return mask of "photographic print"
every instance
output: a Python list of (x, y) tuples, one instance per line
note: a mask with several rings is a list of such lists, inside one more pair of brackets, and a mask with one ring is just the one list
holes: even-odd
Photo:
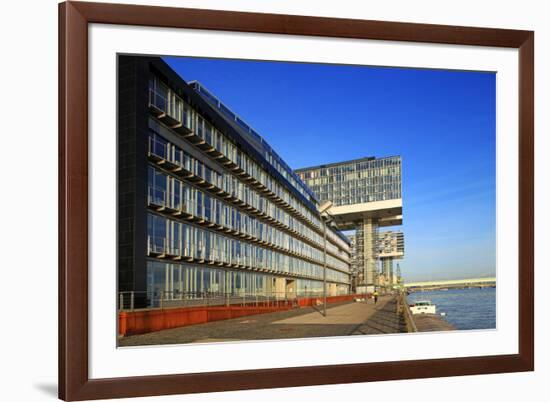
[(361, 336), (441, 331), (490, 330), (496, 327), (496, 74), (492, 72), (183, 57), (118, 55), (117, 215), (118, 237), (118, 347), (343, 336)]
[(59, 398), (66, 400), (82, 400), (502, 373), (534, 370), (534, 31), (105, 3), (67, 2), (59, 4), (59, 212), (59, 329)]

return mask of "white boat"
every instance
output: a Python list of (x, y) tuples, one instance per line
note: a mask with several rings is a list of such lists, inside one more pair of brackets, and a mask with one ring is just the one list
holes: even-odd
[(436, 314), (436, 305), (431, 303), (431, 301), (425, 301), (418, 301), (413, 304), (409, 306), (412, 314)]

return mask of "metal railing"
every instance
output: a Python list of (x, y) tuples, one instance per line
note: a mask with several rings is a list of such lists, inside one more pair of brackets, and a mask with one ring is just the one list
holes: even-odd
[(148, 190), (148, 201), (149, 205), (166, 206), (167, 206), (166, 197), (166, 191), (162, 189), (153, 187), (149, 187)]
[[(253, 237), (261, 241), (265, 241), (278, 246), (283, 247), (285, 253), (296, 253), (297, 255), (292, 254), (291, 258), (308, 258), (313, 260), (313, 264), (319, 265), (322, 253), (320, 250), (317, 254), (304, 252), (304, 247), (300, 248), (281, 241), (276, 241), (272, 236), (271, 238), (257, 229), (245, 228), (240, 227), (236, 224), (226, 221), (230, 216), (221, 217), (221, 207), (214, 209), (205, 205), (202, 205), (190, 200), (180, 200), (176, 202), (171, 202), (165, 190), (152, 187), (148, 187), (148, 204), (190, 214), (197, 218), (203, 219), (207, 221)], [(248, 256), (242, 255), (238, 256), (212, 247), (208, 248), (200, 247), (184, 248), (189, 251), (194, 251), (191, 255), (186, 253), (181, 255), (183, 257), (206, 258), (208, 260), (231, 263), (237, 263), (240, 265), (250, 265), (253, 255)], [(165, 238), (154, 238), (149, 235), (148, 246), (148, 251), (154, 253), (165, 254), (160, 251), (169, 251), (166, 247), (170, 242), (167, 243)], [(332, 257), (328, 257), (329, 269), (345, 270), (340, 261)], [(280, 263), (278, 265), (282, 267), (281, 271), (287, 272), (291, 272), (289, 264)], [(259, 268), (269, 268), (269, 264), (266, 262), (266, 265)], [(243, 232), (243, 230), (250, 230), (250, 232)]]
[(162, 142), (156, 138), (154, 137), (149, 136), (148, 141), (148, 151), (150, 155), (153, 155), (159, 158), (168, 160), (169, 159), (168, 150), (167, 144)]
[(166, 94), (158, 91), (152, 88), (149, 88), (149, 105), (161, 111), (179, 122), (183, 123), (186, 127), (190, 127), (191, 113), (189, 109), (181, 99), (173, 94), (173, 92), (167, 88), (165, 90)]
[(151, 88), (149, 88), (149, 104), (164, 112), (166, 112), (168, 101), (165, 95)]
[(411, 333), (418, 332), (416, 325), (409, 307), (406, 294), (406, 293), (401, 291), (397, 299), (397, 313), (402, 315), (406, 324), (407, 332)]
[(217, 292), (190, 292), (168, 291), (146, 292), (148, 291), (124, 291), (119, 293), (117, 302), (119, 311), (131, 311), (145, 309), (159, 309), (179, 307), (226, 306), (262, 306), (266, 307), (275, 306), (298, 306), (298, 301), (297, 296), (283, 292), (257, 293), (235, 292), (231, 293)]
[[(205, 166), (197, 160), (193, 160), (181, 150), (176, 150), (175, 155), (171, 155), (168, 145), (160, 141), (156, 138), (150, 136), (148, 140), (149, 142), (149, 155), (165, 160), (175, 165), (180, 166), (191, 172), (195, 175), (236, 197), (243, 200), (250, 205), (271, 216), (274, 215), (274, 211), (270, 211), (265, 205), (261, 205), (264, 199), (260, 198), (256, 201), (250, 199), (244, 194), (242, 189), (238, 190), (233, 188), (231, 182), (225, 179), (224, 176), (219, 174)], [(150, 189), (149, 202), (155, 201), (164, 206), (168, 206), (165, 195), (163, 204), (161, 195), (153, 197)], [(338, 248), (328, 242), (327, 247), (332, 254), (341, 255)], [(276, 219), (281, 222), (290, 225), (290, 223), (285, 220), (284, 216), (277, 216)], [(297, 230), (304, 235), (301, 224), (297, 228), (291, 227), (289, 228)], [(336, 235), (328, 231), (326, 235), (334, 240)], [(319, 244), (319, 239), (313, 239), (315, 243)], [(180, 158), (176, 157), (179, 152)], [(221, 225), (222, 222), (215, 222)]]
[(149, 253), (161, 254), (165, 254), (167, 250), (167, 242), (166, 238), (162, 237), (147, 236), (147, 249)]

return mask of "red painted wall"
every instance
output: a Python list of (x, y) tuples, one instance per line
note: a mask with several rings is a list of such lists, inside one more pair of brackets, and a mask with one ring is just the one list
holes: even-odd
[[(147, 333), (167, 329), (246, 316), (288, 310), (293, 308), (292, 302), (281, 302), (277, 305), (260, 305), (210, 306), (187, 307), (119, 312), (119, 334), (123, 336), (133, 335)], [(318, 305), (322, 304), (324, 298), (308, 298), (298, 299), (298, 307), (304, 307)], [(327, 297), (327, 303), (334, 303), (353, 300), (357, 295), (345, 295), (343, 296), (337, 296)]]

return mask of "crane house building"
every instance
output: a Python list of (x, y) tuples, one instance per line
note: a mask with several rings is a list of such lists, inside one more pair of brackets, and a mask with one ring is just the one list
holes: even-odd
[(287, 299), (301, 296), (322, 295), (325, 279), (328, 297), (347, 294), (350, 290), (350, 242), (340, 231), (323, 224), (318, 198), (256, 131), (198, 82), (186, 82), (159, 57), (119, 56), (118, 63), (118, 289), (121, 295), (132, 293), (132, 303), (139, 307), (154, 307), (171, 301), (235, 295), (267, 296)]
[[(353, 267), (355, 290), (359, 292), (373, 292), (380, 284), (377, 277), (377, 262), (381, 260), (378, 249), (379, 241), (379, 228), (402, 225), (403, 216), (402, 199), (402, 163), (400, 155), (380, 158), (369, 157), (298, 169), (296, 173), (309, 187), (320, 200), (332, 202), (334, 206), (329, 211), (341, 230), (355, 230)], [(402, 258), (404, 253), (398, 255), (384, 256), (384, 269), (388, 276), (394, 258)], [(402, 232), (399, 236), (401, 246), (403, 243)], [(391, 280), (390, 287), (394, 284)]]

